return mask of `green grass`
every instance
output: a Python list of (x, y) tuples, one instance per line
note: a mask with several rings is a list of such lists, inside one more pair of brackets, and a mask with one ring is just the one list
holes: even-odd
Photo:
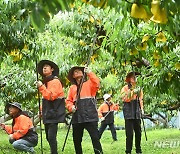
[[(148, 141), (145, 141), (144, 133), (143, 131), (142, 138), (142, 149), (144, 154), (179, 154), (180, 152), (180, 130), (176, 129), (158, 129), (154, 130), (151, 130), (147, 131)], [(118, 141), (112, 143), (112, 139), (111, 134), (109, 130), (106, 130), (103, 135), (101, 139), (102, 146), (103, 148), (104, 154), (123, 154), (125, 150), (125, 131), (123, 130), (119, 130), (117, 131)], [(2, 131), (0, 131), (0, 154), (6, 154), (10, 153), (13, 154), (17, 153), (21, 153), (22, 152), (18, 152), (12, 148), (8, 141), (8, 136)], [(84, 154), (93, 154), (92, 143), (91, 145), (91, 140), (86, 130), (84, 133), (82, 145)], [(58, 141), (58, 149), (59, 153), (63, 153), (61, 151), (63, 145), (67, 130), (65, 129), (59, 129), (58, 136), (57, 135)], [(72, 132), (70, 131), (67, 142), (64, 152), (64, 154), (74, 154), (74, 148), (72, 138)], [(43, 148), (44, 154), (49, 154), (49, 147), (47, 142), (45, 138), (45, 134), (43, 132)], [(35, 148), (37, 154), (41, 154), (40, 145), (40, 136), (39, 138), (39, 142), (37, 146)], [(162, 142), (162, 147), (159, 147), (158, 143), (159, 143)], [(133, 146), (133, 149), (132, 154), (135, 154), (135, 149)], [(172, 145), (173, 142), (176, 145)], [(156, 146), (155, 144), (156, 141)]]

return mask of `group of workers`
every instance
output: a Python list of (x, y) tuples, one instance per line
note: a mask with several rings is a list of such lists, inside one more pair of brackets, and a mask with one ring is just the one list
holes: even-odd
[[(70, 69), (67, 78), (72, 84), (69, 89), (66, 100), (65, 98), (62, 83), (58, 77), (59, 73), (59, 68), (54, 62), (47, 60), (43, 60), (38, 63), (37, 71), (42, 77), (43, 81), (36, 81), (36, 85), (42, 95), (42, 118), (45, 128), (46, 138), (49, 144), (51, 154), (58, 154), (57, 141), (58, 123), (64, 123), (66, 108), (72, 113), (72, 129), (73, 141), (76, 154), (83, 154), (82, 145), (82, 140), (84, 129), (87, 130), (91, 138), (93, 149), (95, 154), (103, 154), (103, 151), (100, 139), (107, 126), (110, 128), (112, 135), (113, 141), (117, 141), (117, 136), (114, 124), (114, 111), (119, 110), (119, 105), (112, 102), (110, 93), (103, 96), (104, 101), (98, 109), (97, 106), (96, 94), (100, 86), (100, 79), (87, 67), (83, 67), (75, 66)], [(141, 154), (141, 126), (140, 113), (143, 112), (143, 94), (142, 90), (137, 88), (136, 83), (136, 78), (137, 72), (130, 72), (126, 77), (126, 85), (121, 89), (120, 95), (123, 102), (123, 112), (125, 120), (126, 144), (126, 149), (125, 153), (131, 154), (133, 142), (133, 132), (135, 132), (135, 139), (136, 153)], [(1, 123), (0, 125), (9, 135), (9, 140), (15, 149), (31, 153), (35, 153), (34, 148), (38, 142), (37, 134), (34, 129), (33, 123), (28, 115), (23, 112), (20, 104), (16, 102), (7, 104), (8, 114), (13, 118), (12, 127)], [(98, 122), (100, 118), (101, 124), (100, 128), (98, 130)]]

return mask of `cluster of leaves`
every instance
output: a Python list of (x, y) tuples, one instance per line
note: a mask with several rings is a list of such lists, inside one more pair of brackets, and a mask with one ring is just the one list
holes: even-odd
[[(123, 85), (124, 79), (126, 73), (133, 70), (140, 71), (143, 76), (140, 77), (138, 82), (144, 88), (146, 107), (149, 111), (153, 111), (168, 107), (180, 102), (179, 97), (180, 93), (179, 82), (180, 65), (179, 56), (179, 25), (178, 23), (180, 16), (178, 1), (161, 1), (161, 7), (167, 10), (168, 24), (157, 24), (150, 20), (146, 20), (132, 17), (131, 14), (132, 5), (135, 3), (139, 5), (143, 5), (148, 14), (152, 15), (151, 10), (151, 0), (122, 1), (116, 0), (103, 2), (99, 0), (81, 1), (68, 1), (62, 0), (61, 2), (57, 0), (47, 1), (36, 0), (36, 1), (16, 0), (6, 3), (3, 0), (0, 4), (5, 8), (0, 10), (4, 15), (0, 17), (1, 23), (1, 48), (0, 53), (2, 58), (9, 54), (18, 60), (13, 59), (23, 66), (17, 72), (25, 68), (31, 70), (35, 67), (31, 61), (27, 66), (27, 62), (38, 59), (51, 59), (58, 64), (65, 87), (69, 86), (66, 76), (69, 69), (72, 65), (84, 65), (87, 61), (89, 54), (91, 57), (91, 62), (90, 66), (98, 75), (101, 79), (101, 90), (99, 94), (99, 98), (106, 92), (113, 94), (115, 101), (119, 101), (119, 91)], [(22, 84), (17, 81), (15, 82), (9, 82), (8, 89), (2, 97), (5, 98), (11, 88), (18, 89), (18, 86), (12, 86), (16, 83)], [(69, 12), (64, 12), (60, 11), (55, 17), (51, 16), (61, 10), (66, 9), (72, 7)], [(28, 97), (18, 92), (18, 99)], [(165, 99), (168, 103), (159, 106)], [(32, 81), (28, 77), (28, 82), (31, 86)], [(41, 32), (37, 33), (36, 29), (40, 28)], [(51, 19), (49, 25), (44, 25)], [(92, 43), (96, 36), (95, 44)], [(93, 48), (93, 52), (91, 56), (90, 52)], [(4, 75), (9, 71), (5, 71)], [(28, 93), (32, 93), (24, 89)], [(101, 7), (106, 9), (99, 9)]]

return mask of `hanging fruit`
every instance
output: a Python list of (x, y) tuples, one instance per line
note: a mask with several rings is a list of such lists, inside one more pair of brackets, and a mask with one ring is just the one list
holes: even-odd
[(149, 40), (150, 36), (151, 35), (145, 34), (142, 39), (142, 43), (143, 43)]
[(153, 0), (151, 4), (151, 11), (153, 15), (150, 19), (152, 21), (156, 23), (165, 24), (167, 23), (168, 19), (167, 18), (167, 14), (165, 8), (161, 8), (160, 5), (160, 1), (158, 0)]
[(167, 40), (167, 39), (164, 34), (163, 32), (159, 32), (157, 35), (156, 40), (156, 42), (166, 42)]
[(131, 8), (131, 17), (137, 18), (140, 19), (147, 19), (148, 17), (147, 13), (143, 6), (144, 5), (139, 4), (141, 5), (139, 5), (135, 3), (134, 3)]

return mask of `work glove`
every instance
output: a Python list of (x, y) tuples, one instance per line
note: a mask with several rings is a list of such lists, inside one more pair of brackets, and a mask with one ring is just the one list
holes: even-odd
[(13, 134), (10, 134), (9, 137), (9, 139), (13, 139)]
[(144, 114), (144, 110), (142, 108), (141, 112), (143, 116)]
[(101, 122), (105, 120), (105, 117), (101, 117), (100, 121), (101, 119)]
[(40, 81), (35, 81), (34, 83), (38, 88), (42, 86), (44, 84)]
[(9, 141), (11, 144), (16, 140), (13, 138), (13, 134), (10, 134), (9, 137)]
[(74, 104), (72, 107), (72, 113), (75, 113), (76, 112), (76, 108)]
[(87, 67), (85, 67), (84, 70), (85, 73), (90, 73), (92, 71)]
[(134, 93), (137, 94), (141, 93), (140, 92), (140, 87), (138, 87), (134, 89)]

